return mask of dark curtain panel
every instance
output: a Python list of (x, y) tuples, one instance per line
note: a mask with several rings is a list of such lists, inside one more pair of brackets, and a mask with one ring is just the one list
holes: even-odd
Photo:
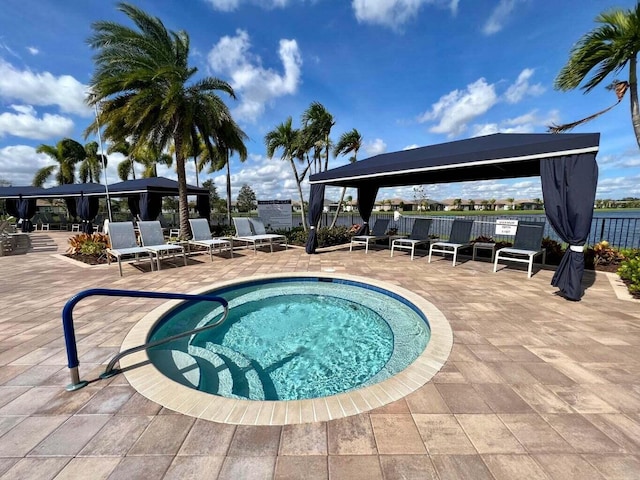
[(324, 184), (311, 184), (308, 211), (308, 223), (310, 227), (308, 238), (306, 245), (306, 253), (311, 254), (315, 253), (318, 244), (316, 227), (320, 220), (323, 210), (325, 188)]
[(540, 166), (543, 196), (546, 215), (553, 228), (563, 241), (570, 245), (563, 257), (550, 283), (559, 288), (562, 295), (567, 299), (577, 301), (582, 297), (583, 291), (581, 283), (584, 271), (584, 256), (583, 249), (591, 227), (598, 175), (598, 169), (594, 153), (588, 153), (562, 157), (558, 159), (543, 159)]
[(210, 199), (209, 195), (197, 195), (196, 207), (198, 212), (198, 215), (202, 218), (206, 218), (209, 222), (210, 218), (210, 214), (211, 210), (210, 203)]
[(139, 204), (140, 210), (140, 216), (141, 220), (146, 221), (156, 220), (160, 214), (162, 209), (162, 195), (155, 193), (149, 192), (140, 194), (140, 200)]
[(18, 218), (19, 214), (17, 204), (18, 200), (16, 199), (6, 199), (5, 201), (6, 209), (7, 213), (12, 216)]
[(140, 201), (140, 196), (139, 194), (135, 194), (127, 197), (127, 201), (131, 214), (135, 222), (140, 213), (140, 209), (139, 205)]
[(77, 217), (76, 203), (76, 199), (71, 197), (67, 197), (63, 199), (66, 205), (68, 214), (74, 221)]
[(20, 199), (16, 201), (18, 216), (22, 221), (22, 232), (26, 233), (34, 230), (33, 224), (30, 219), (35, 215), (36, 209), (36, 199)]
[(86, 197), (82, 196), (76, 199), (76, 207), (78, 216), (82, 220), (81, 229), (82, 232), (91, 235), (94, 230), (93, 221), (97, 215), (99, 210), (99, 201), (98, 197)]
[(375, 203), (375, 199), (379, 188), (375, 185), (366, 185), (364, 186), (358, 187), (358, 207), (360, 215), (363, 220), (363, 224), (355, 235), (368, 235), (370, 232), (369, 221), (373, 207)]

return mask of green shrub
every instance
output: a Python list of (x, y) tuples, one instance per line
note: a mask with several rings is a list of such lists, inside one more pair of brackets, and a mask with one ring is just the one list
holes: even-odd
[[(349, 243), (352, 235), (349, 227), (341, 226), (337, 226), (332, 229), (325, 227), (319, 228), (317, 232), (318, 246), (321, 247), (326, 247), (348, 243)], [(288, 231), (279, 233), (286, 235), (290, 244), (302, 246), (306, 245), (308, 236), (308, 232), (305, 232), (302, 227), (296, 227)]]
[(74, 255), (80, 254), (98, 257), (104, 254), (109, 243), (108, 236), (103, 234), (97, 233), (90, 235), (82, 233), (83, 234), (75, 235), (68, 240), (70, 246), (67, 253)]
[(624, 260), (621, 264), (617, 273), (626, 284), (630, 293), (636, 297), (640, 297), (640, 255), (636, 255), (635, 257)]

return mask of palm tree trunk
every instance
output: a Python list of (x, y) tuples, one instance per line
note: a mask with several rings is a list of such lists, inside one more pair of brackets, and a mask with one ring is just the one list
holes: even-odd
[(629, 80), (630, 100), (632, 123), (637, 142), (640, 148), (640, 111), (638, 99), (637, 70), (637, 58), (635, 55), (630, 57), (629, 70)]
[(305, 212), (304, 203), (304, 199), (301, 187), (301, 180), (298, 174), (293, 158), (289, 156), (288, 160), (289, 160), (293, 171), (297, 186), (297, 187), (301, 202), (301, 218), (304, 231), (307, 232), (306, 216)]
[(191, 238), (191, 233), (189, 223), (188, 221), (189, 217), (187, 193), (187, 187), (185, 167), (185, 160), (182, 154), (182, 139), (180, 135), (176, 135), (174, 138), (174, 142), (176, 149), (176, 165), (178, 184), (179, 211), (180, 238)]
[(227, 205), (227, 224), (231, 226), (231, 184), (230, 165), (228, 152), (229, 151), (225, 150), (226, 166), (226, 183)]
[(199, 180), (198, 169), (197, 160), (197, 156), (194, 155), (193, 159), (194, 159), (195, 170), (196, 178), (196, 186), (199, 187)]

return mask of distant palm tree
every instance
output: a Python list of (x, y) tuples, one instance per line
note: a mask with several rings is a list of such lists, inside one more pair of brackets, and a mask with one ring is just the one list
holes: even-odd
[(98, 142), (93, 141), (86, 144), (85, 146), (86, 158), (80, 163), (79, 170), (79, 178), (81, 183), (93, 182), (100, 183), (100, 177), (103, 166), (107, 166), (107, 157), (98, 153)]
[(564, 125), (549, 127), (552, 132), (566, 131), (598, 116), (619, 104), (628, 88), (630, 92), (631, 118), (637, 142), (640, 147), (640, 115), (637, 85), (637, 56), (640, 49), (640, 1), (632, 10), (613, 9), (601, 14), (594, 20), (601, 25), (582, 36), (571, 50), (568, 63), (563, 67), (555, 80), (555, 88), (564, 91), (572, 90), (578, 87), (591, 71), (595, 71), (590, 78), (581, 88), (587, 93), (602, 82), (611, 74), (620, 73), (624, 67), (629, 66), (628, 81), (615, 80), (607, 87), (616, 91), (617, 103), (611, 107), (579, 121)]
[(47, 180), (55, 173), (56, 182), (60, 185), (67, 184), (71, 184), (75, 182), (75, 173), (76, 165), (81, 162), (86, 158), (87, 154), (83, 145), (69, 138), (64, 138), (54, 146), (43, 144), (39, 145), (36, 149), (36, 153), (44, 153), (58, 164), (41, 168), (36, 173), (32, 182), (32, 186), (42, 187)]
[(453, 200), (453, 204), (456, 210), (460, 210), (462, 204), (462, 200), (461, 198), (457, 198)]
[(121, 180), (125, 181), (129, 179), (130, 174), (134, 180), (136, 179), (135, 168), (136, 160), (132, 152), (133, 148), (129, 141), (125, 140), (117, 140), (110, 144), (107, 150), (108, 154), (118, 153), (122, 154), (126, 158), (118, 164), (117, 168), (118, 172), (118, 176)]
[[(175, 146), (180, 222), (180, 228), (184, 236), (189, 236), (187, 190), (185, 158), (190, 155), (191, 139), (194, 130), (201, 135), (208, 150), (213, 151), (212, 135), (223, 119), (231, 118), (228, 108), (215, 92), (221, 91), (235, 98), (233, 89), (228, 83), (210, 76), (190, 83), (198, 68), (188, 66), (190, 41), (187, 33), (168, 31), (160, 19), (149, 15), (133, 5), (119, 2), (118, 7), (136, 25), (134, 29), (109, 21), (95, 22), (92, 26), (94, 32), (87, 42), (95, 51), (95, 70), (89, 83), (92, 94), (88, 101), (92, 106), (97, 105), (101, 110), (101, 118), (107, 138), (134, 138), (139, 142), (151, 145), (158, 151), (164, 151), (172, 142)], [(93, 133), (98, 128), (95, 121), (85, 133)]]
[(506, 200), (509, 205), (510, 205), (510, 209), (513, 210), (514, 208), (514, 198), (507, 198)]
[[(348, 160), (354, 164), (357, 160), (357, 154), (362, 145), (362, 136), (355, 128), (350, 131), (342, 134), (338, 142), (335, 146), (333, 152), (334, 157), (341, 155), (345, 155), (353, 152), (353, 156)], [(343, 187), (341, 193), (340, 199), (338, 203), (338, 208), (331, 224), (329, 228), (334, 228), (337, 221), (342, 204), (346, 191), (346, 187)]]
[(281, 159), (288, 161), (294, 174), (301, 203), (301, 218), (304, 231), (307, 231), (307, 227), (305, 214), (304, 201), (301, 184), (305, 175), (301, 176), (296, 168), (295, 159), (303, 160), (304, 157), (300, 155), (299, 144), (299, 132), (292, 127), (292, 118), (288, 117), (286, 121), (278, 125), (271, 131), (266, 134), (264, 139), (267, 150), (267, 157), (272, 158), (277, 150), (281, 150)]
[[(330, 137), (331, 130), (335, 123), (334, 118), (320, 102), (313, 102), (303, 114), (302, 118), (303, 134), (309, 138), (316, 147), (319, 153), (324, 148), (325, 155), (324, 170), (328, 170), (329, 152), (331, 144)], [(322, 167), (320, 165), (317, 170), (322, 171)]]

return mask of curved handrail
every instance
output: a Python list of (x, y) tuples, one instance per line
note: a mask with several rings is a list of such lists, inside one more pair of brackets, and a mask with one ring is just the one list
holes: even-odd
[(73, 319), (73, 309), (78, 302), (90, 296), (112, 296), (142, 298), (150, 298), (198, 301), (213, 301), (221, 304), (225, 310), (221, 319), (216, 322), (197, 329), (126, 350), (116, 355), (110, 362), (103, 376), (110, 376), (113, 372), (113, 367), (117, 361), (124, 356), (159, 344), (167, 343), (178, 338), (220, 325), (228, 317), (228, 303), (224, 298), (210, 295), (200, 295), (165, 292), (156, 292), (114, 289), (104, 289), (96, 288), (82, 291), (70, 298), (63, 308), (62, 319), (68, 364), (72, 383), (65, 388), (69, 391), (76, 390), (86, 386), (89, 382), (80, 380), (78, 368), (79, 364)]

